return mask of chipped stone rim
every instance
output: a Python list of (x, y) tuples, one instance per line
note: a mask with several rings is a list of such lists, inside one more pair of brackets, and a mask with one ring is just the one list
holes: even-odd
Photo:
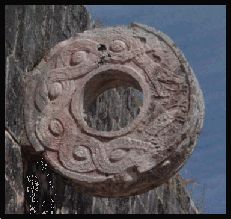
[[(82, 128), (89, 134), (100, 137), (108, 137), (108, 138), (120, 136), (124, 135), (134, 129), (144, 117), (147, 110), (149, 106), (150, 100), (150, 96), (148, 90), (149, 85), (145, 82), (142, 79), (143, 76), (137, 72), (134, 68), (117, 64), (117, 65), (113, 64), (109, 64), (100, 67), (94, 70), (90, 73), (84, 78), (84, 82), (80, 85), (80, 87), (74, 94), (72, 98), (71, 107), (72, 112)], [(94, 77), (104, 72), (110, 71), (114, 70), (128, 75), (132, 78), (138, 83), (142, 91), (143, 95), (143, 105), (141, 108), (140, 112), (134, 120), (130, 122), (127, 126), (122, 128), (117, 131), (99, 131), (93, 128), (89, 127), (84, 119), (84, 105), (83, 107), (84, 99), (84, 91), (87, 83)]]

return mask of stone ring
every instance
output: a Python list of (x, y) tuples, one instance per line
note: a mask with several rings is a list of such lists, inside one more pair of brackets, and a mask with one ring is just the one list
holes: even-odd
[[(196, 78), (193, 72), (184, 56), (171, 39), (159, 31), (144, 25), (134, 23), (129, 26), (112, 27), (89, 30), (55, 45), (47, 56), (33, 70), (27, 74), (25, 88), (24, 114), (26, 127), (26, 133), (32, 147), (38, 152), (42, 152), (45, 158), (55, 170), (75, 183), (78, 190), (98, 196), (109, 197), (120, 197), (140, 194), (160, 185), (165, 182), (179, 170), (192, 152), (203, 124), (204, 110), (203, 96)], [(108, 131), (101, 131), (89, 126), (86, 120), (86, 115), (89, 108), (99, 95), (105, 91), (118, 86), (133, 87), (141, 92), (143, 102), (138, 115), (130, 124), (118, 130)]]

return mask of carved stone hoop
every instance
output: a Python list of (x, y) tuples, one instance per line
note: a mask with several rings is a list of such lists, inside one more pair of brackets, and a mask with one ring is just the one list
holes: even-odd
[[(99, 196), (118, 197), (140, 194), (159, 185), (167, 180), (178, 171), (192, 152), (203, 124), (204, 106), (203, 96), (193, 72), (182, 53), (168, 37), (161, 32), (147, 26), (134, 23), (127, 27), (123, 26), (90, 30), (57, 44), (33, 71), (29, 73), (26, 79), (24, 112), (27, 136), (31, 144), (36, 151), (43, 152), (46, 159), (58, 172), (72, 180), (79, 190)], [(85, 120), (85, 112), (99, 94), (110, 88), (123, 85), (133, 87), (143, 92), (143, 105), (138, 116), (126, 127), (116, 131), (101, 131), (90, 128)]]

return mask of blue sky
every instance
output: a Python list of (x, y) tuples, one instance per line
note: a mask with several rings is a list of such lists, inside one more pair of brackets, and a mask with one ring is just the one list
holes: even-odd
[(87, 7), (93, 19), (99, 19), (103, 21), (104, 26), (126, 25), (132, 22), (139, 22), (156, 28), (169, 35), (183, 52), (191, 65), (198, 79), (204, 95), (206, 111), (204, 125), (197, 146), (192, 155), (180, 172), (186, 178), (192, 178), (196, 180), (194, 187), (190, 186), (194, 200), (203, 206), (204, 213), (226, 213), (226, 10), (225, 6), (197, 5), (195, 6), (161, 5), (98, 5), (89, 5)]

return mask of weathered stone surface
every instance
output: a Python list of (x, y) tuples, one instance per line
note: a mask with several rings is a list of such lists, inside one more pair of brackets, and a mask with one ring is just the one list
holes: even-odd
[[(69, 214), (161, 214), (192, 214), (199, 213), (185, 188), (180, 176), (177, 175), (171, 178), (167, 184), (164, 184), (154, 189), (140, 195), (121, 198), (100, 198), (83, 193), (77, 192), (78, 188), (65, 178), (53, 171), (51, 167), (40, 154), (31, 154), (24, 152), (26, 156), (26, 165), (24, 165), (26, 200), (26, 212), (42, 214), (40, 213)], [(106, 91), (97, 98), (96, 105), (92, 107), (92, 116), (93, 121), (91, 125), (93, 127), (97, 123), (97, 130), (107, 130), (108, 126), (113, 115), (119, 115), (118, 127), (124, 122), (129, 124), (129, 120), (134, 119), (139, 108), (139, 100), (129, 101), (137, 96), (137, 92), (130, 88), (118, 88)], [(108, 114), (106, 118), (101, 112)], [(37, 202), (33, 202), (35, 199)]]
[[(5, 8), (5, 125), (6, 129), (5, 142), (5, 191), (6, 195), (5, 204), (5, 213), (25, 213), (24, 208), (25, 198), (24, 200), (23, 175), (23, 167), (22, 162), (26, 163), (26, 160), (22, 160), (20, 144), (29, 144), (21, 138), (25, 133), (25, 127), (23, 117), (23, 89), (22, 84), (23, 75), (34, 68), (49, 49), (59, 42), (72, 36), (76, 33), (84, 30), (88, 28), (90, 24), (89, 16), (84, 6), (72, 5), (74, 6), (56, 5), (6, 5)], [(30, 168), (32, 168), (29, 163)]]
[[(203, 97), (197, 81), (184, 56), (171, 40), (161, 32), (147, 26), (138, 24), (132, 24), (127, 27), (122, 27), (103, 28), (87, 31), (58, 44), (47, 54), (33, 71), (29, 72), (25, 80), (25, 94), (24, 111), (27, 134), (32, 145), (36, 151), (43, 151), (46, 159), (53, 167), (63, 175), (73, 180), (78, 186), (79, 190), (99, 196), (119, 197), (140, 194), (165, 182), (178, 171), (192, 151), (203, 123), (204, 108)], [(89, 116), (86, 112), (101, 93), (117, 86), (132, 87), (143, 93), (143, 102), (138, 115), (130, 124), (118, 130), (103, 131), (95, 129), (89, 126)]]
[(5, 213), (10, 214), (20, 214), (24, 213), (24, 190), (22, 182), (23, 178), (23, 166), (21, 154), (21, 148), (16, 141), (12, 137), (8, 131), (5, 131), (5, 192), (6, 196), (5, 203)]
[(89, 16), (84, 6), (73, 5), (69, 6), (61, 5), (5, 5), (5, 58), (6, 64), (5, 68), (6, 73), (5, 82), (6, 86), (5, 99), (5, 110), (6, 114), (5, 119), (5, 126), (17, 137), (22, 136), (24, 131), (23, 110), (23, 97), (23, 89), (22, 85), (23, 75), (27, 72), (32, 70), (55, 44), (89, 28), (90, 23)]
[(183, 181), (178, 174), (170, 179), (168, 183), (162, 185), (154, 189), (140, 195), (120, 198), (102, 198), (89, 195), (85, 193), (76, 192), (76, 186), (72, 184), (63, 177), (53, 171), (51, 166), (39, 155), (30, 155), (26, 158), (30, 166), (25, 165), (25, 176), (28, 178), (25, 181), (26, 212), (41, 214), (47, 213), (60, 214), (195, 214), (199, 213), (188, 193), (185, 189)]
[[(27, 71), (31, 70), (40, 60), (45, 54), (51, 48), (58, 42), (75, 35), (77, 32), (85, 30), (89, 25), (89, 20), (87, 12), (83, 6), (46, 5), (24, 5), (12, 6), (6, 6), (5, 13), (5, 40), (6, 62), (5, 103), (6, 107), (5, 112), (5, 123), (7, 130), (5, 144), (6, 168), (6, 174), (9, 173), (11, 179), (15, 180), (14, 184), (6, 180), (6, 202), (5, 203), (6, 213), (22, 213), (25, 205), (24, 213), (38, 214), (47, 213), (64, 214), (68, 213), (73, 214), (97, 214), (112, 213), (116, 214), (123, 213), (146, 213), (151, 214), (166, 213), (174, 213), (178, 214), (191, 213), (193, 214), (198, 212), (184, 186), (178, 176), (173, 177), (169, 182), (169, 184), (165, 184), (141, 195), (127, 198), (100, 198), (77, 192), (75, 186), (71, 185), (69, 181), (53, 170), (40, 154), (32, 154), (28, 147), (23, 147), (23, 171), (20, 154), (20, 150), (16, 144), (21, 142), (20, 134), (25, 132), (24, 123), (22, 116), (23, 96), (21, 82), (21, 76)], [(137, 92), (130, 88), (128, 89), (114, 89), (103, 94), (97, 99), (96, 104), (90, 109), (91, 113), (89, 116), (89, 125), (99, 130), (111, 130), (126, 126), (130, 119), (134, 119), (139, 112), (140, 98), (136, 98)], [(112, 119), (117, 113), (118, 119), (112, 128), (111, 123)], [(25, 194), (24, 205), (20, 197), (23, 192), (23, 185)], [(24, 173), (24, 182), (21, 175), (22, 170)], [(12, 194), (7, 188), (11, 188), (12, 184)], [(13, 159), (15, 162), (7, 162)], [(11, 172), (19, 174), (14, 175)], [(16, 153), (17, 157), (13, 157)]]

